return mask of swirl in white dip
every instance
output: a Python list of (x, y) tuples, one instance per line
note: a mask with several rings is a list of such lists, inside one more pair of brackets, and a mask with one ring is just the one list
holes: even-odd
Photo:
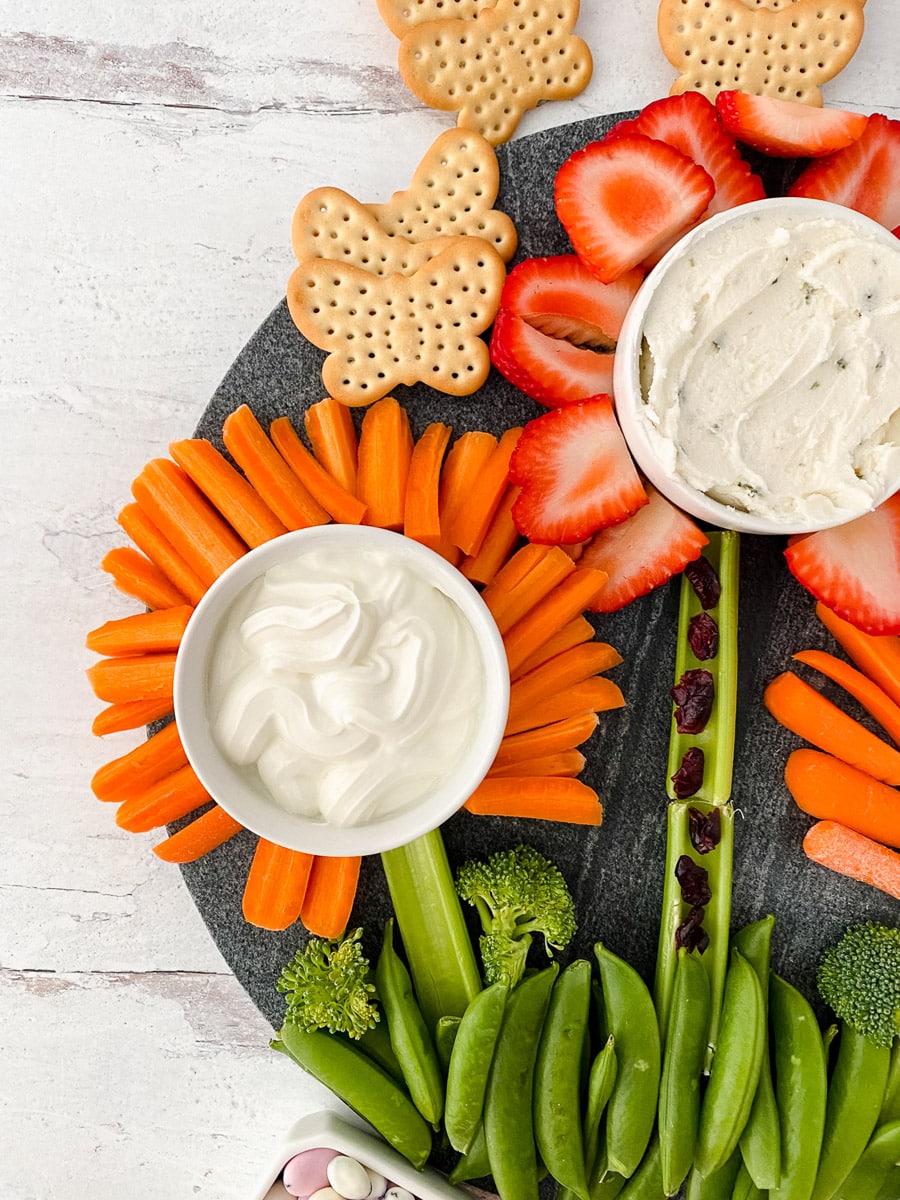
[(849, 222), (782, 211), (747, 215), (698, 238), (663, 276), (647, 308), (641, 361), (642, 415), (656, 452), (667, 471), (722, 504), (787, 523), (798, 519), (828, 523), (865, 513), (900, 467), (900, 243), (895, 248)]
[(459, 607), (437, 586), (419, 561), (402, 553), (332, 547), (309, 548), (291, 562), (272, 567), (239, 596), (224, 623), (211, 656), (208, 678), (209, 711), (214, 738), (227, 758), (257, 774), (276, 803), (288, 810), (346, 827), (409, 808), (450, 775), (474, 737), (482, 711), (483, 668), (476, 636)]

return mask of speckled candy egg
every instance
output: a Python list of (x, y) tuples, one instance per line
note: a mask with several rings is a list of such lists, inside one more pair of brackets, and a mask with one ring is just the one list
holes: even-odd
[(332, 1149), (316, 1148), (301, 1152), (290, 1159), (283, 1169), (282, 1180), (286, 1191), (291, 1195), (306, 1200), (315, 1193), (328, 1186), (328, 1164), (338, 1156), (338, 1152)]

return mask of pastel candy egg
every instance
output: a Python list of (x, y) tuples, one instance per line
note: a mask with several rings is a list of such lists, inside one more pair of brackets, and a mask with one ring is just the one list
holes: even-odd
[(311, 1195), (307, 1200), (345, 1200), (333, 1188), (327, 1186), (318, 1190)]
[(367, 1200), (371, 1193), (372, 1181), (365, 1166), (350, 1156), (338, 1156), (329, 1163), (327, 1169), (328, 1182), (343, 1200)]
[(289, 1194), (296, 1197), (308, 1198), (328, 1185), (327, 1169), (330, 1162), (339, 1155), (334, 1149), (315, 1148), (298, 1153), (287, 1162), (283, 1170), (282, 1177), (283, 1185)]
[(365, 1167), (370, 1180), (370, 1185), (369, 1200), (380, 1200), (385, 1194), (389, 1185), (385, 1177), (371, 1168)]
[(398, 1185), (393, 1185), (385, 1194), (385, 1200), (415, 1200), (415, 1196), (406, 1189)]

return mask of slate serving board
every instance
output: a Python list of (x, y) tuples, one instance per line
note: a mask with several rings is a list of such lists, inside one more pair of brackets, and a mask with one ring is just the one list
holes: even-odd
[[(599, 791), (605, 807), (604, 825), (596, 830), (544, 822), (456, 815), (443, 828), (451, 862), (529, 841), (560, 865), (576, 897), (580, 928), (568, 954), (587, 955), (600, 938), (652, 980), (662, 891), (666, 824), (665, 782), (677, 616), (677, 580), (617, 613), (595, 618), (598, 635), (618, 648), (625, 661), (612, 674), (624, 691), (628, 707), (605, 715), (588, 748), (584, 779)], [(742, 536), (739, 698), (733, 800), (738, 813), (735, 843), (733, 927), (773, 912), (777, 918), (773, 946), (773, 966), (815, 1001), (815, 967), (821, 951), (851, 923), (868, 918), (894, 923), (900, 918), (900, 904), (870, 887), (843, 879), (807, 862), (800, 845), (810, 821), (795, 808), (781, 778), (785, 758), (799, 741), (775, 724), (759, 699), (766, 682), (789, 665), (792, 651), (815, 646), (834, 648), (815, 617), (813, 601), (788, 574), (782, 555), (785, 539)], [(284, 999), (273, 988), (281, 968), (304, 940), (300, 924), (280, 934), (254, 929), (241, 916), (241, 896), (256, 838), (244, 832), (216, 852), (181, 870), (212, 936), (239, 980), (273, 1027), (281, 1023)], [(264, 424), (285, 414), (302, 427), (302, 411), (323, 396), (320, 372), (324, 355), (299, 336), (282, 301), (237, 357), (202, 417), (196, 433), (221, 446), (222, 420), (241, 403), (248, 403)], [(633, 112), (590, 119), (527, 137), (498, 149), (502, 184), (497, 204), (513, 218), (521, 239), (516, 259), (571, 250), (552, 206), (554, 172), (569, 154)], [(497, 432), (536, 417), (542, 410), (493, 372), (485, 386), (473, 397), (453, 399), (420, 385), (393, 393), (407, 406), (416, 435), (431, 420), (451, 422), (456, 434), (471, 428)], [(378, 857), (365, 859), (351, 924), (364, 926), (368, 951), (374, 955), (390, 903)], [(753, 159), (771, 195), (783, 193), (802, 164)]]

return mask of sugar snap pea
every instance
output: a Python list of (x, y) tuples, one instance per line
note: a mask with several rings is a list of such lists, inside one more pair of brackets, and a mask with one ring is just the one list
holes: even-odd
[(900, 1037), (894, 1038), (891, 1054), (889, 1073), (879, 1120), (879, 1124), (885, 1124), (900, 1119)]
[(610, 1035), (590, 1066), (588, 1078), (587, 1100), (583, 1127), (584, 1153), (586, 1171), (589, 1177), (597, 1157), (600, 1145), (601, 1121), (615, 1082), (617, 1067), (614, 1038)]
[(439, 1062), (445, 1078), (448, 1072), (450, 1060), (457, 1035), (461, 1019), (460, 1017), (447, 1015), (440, 1018), (436, 1024), (434, 1042)]
[(502, 984), (493, 984), (482, 991), (470, 1002), (460, 1022), (450, 1059), (447, 1081), (444, 1122), (448, 1138), (452, 1146), (461, 1153), (468, 1153), (477, 1130), (481, 1125), (486, 1086), (507, 1000), (508, 989)]
[(742, 1162), (741, 1151), (737, 1148), (723, 1167), (708, 1177), (702, 1177), (695, 1168), (689, 1175), (685, 1192), (685, 1200), (731, 1200), (733, 1191)]
[(620, 1200), (666, 1200), (666, 1192), (663, 1185), (661, 1168), (660, 1145), (658, 1137), (653, 1136), (637, 1169), (627, 1181), (619, 1194)]
[(614, 1200), (620, 1193), (626, 1183), (626, 1179), (618, 1173), (610, 1170), (606, 1150), (605, 1124), (601, 1124), (598, 1139), (598, 1145), (593, 1164), (589, 1171), (588, 1185), (590, 1200)]
[(900, 1121), (895, 1121), (881, 1126), (876, 1130), (856, 1165), (841, 1185), (836, 1195), (839, 1200), (877, 1200), (885, 1185), (900, 1162)]
[(762, 1200), (764, 1193), (754, 1182), (745, 1163), (742, 1158), (731, 1195), (731, 1200)]
[(677, 957), (659, 1095), (659, 1150), (662, 1185), (667, 1195), (675, 1195), (687, 1176), (693, 1161), (699, 1122), (701, 1077), (706, 1054), (710, 1006), (710, 987), (707, 971), (698, 957), (681, 948)]
[(462, 1155), (451, 1171), (449, 1177), (451, 1185), (472, 1180), (484, 1178), (490, 1174), (490, 1165), (487, 1152), (487, 1147), (483, 1125), (479, 1124), (469, 1150), (466, 1154)]

